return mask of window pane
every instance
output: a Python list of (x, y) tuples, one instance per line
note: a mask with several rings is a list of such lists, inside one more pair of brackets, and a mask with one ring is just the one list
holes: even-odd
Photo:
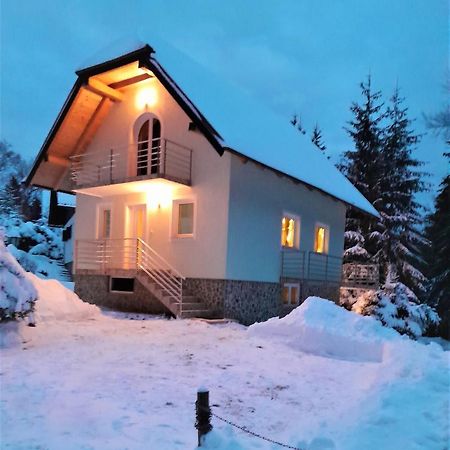
[(318, 227), (316, 233), (316, 252), (320, 253), (324, 253), (325, 251), (325, 228), (323, 227)]
[(294, 247), (295, 242), (296, 224), (296, 220), (292, 218), (286, 217), (282, 217), (282, 221), (281, 242), (282, 246), (289, 247)]
[(292, 286), (291, 289), (291, 293), (290, 298), (292, 306), (293, 305), (297, 304), (298, 300), (298, 287), (296, 286)]
[(187, 203), (185, 204), (178, 204), (178, 235), (184, 235), (193, 234), (193, 223), (194, 203)]
[(101, 237), (106, 239), (110, 238), (111, 222), (111, 213), (110, 209), (106, 210), (107, 209), (103, 210), (102, 221), (102, 235)]
[(290, 291), (289, 287), (284, 286), (282, 289), (282, 300), (284, 304), (289, 304), (289, 295)]

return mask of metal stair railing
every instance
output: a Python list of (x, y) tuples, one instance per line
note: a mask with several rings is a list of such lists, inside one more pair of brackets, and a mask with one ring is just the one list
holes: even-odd
[(114, 269), (136, 270), (136, 274), (144, 273), (151, 279), (162, 292), (162, 296), (169, 297), (170, 301), (174, 301), (178, 309), (178, 315), (182, 314), (183, 284), (185, 277), (141, 238), (125, 238), (123, 239), (84, 239), (75, 241), (75, 272), (86, 270), (98, 273), (105, 274)]
[(136, 261), (138, 270), (142, 270), (159, 288), (167, 293), (170, 298), (174, 300), (179, 307), (178, 314), (181, 315), (182, 311), (182, 297), (184, 276), (142, 239), (138, 238), (136, 248), (137, 252)]

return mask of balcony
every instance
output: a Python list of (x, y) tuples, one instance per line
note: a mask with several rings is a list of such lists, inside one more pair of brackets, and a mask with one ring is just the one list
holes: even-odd
[(283, 250), (281, 254), (281, 279), (291, 279), (318, 282), (323, 282), (337, 284), (341, 284), (342, 258), (322, 253), (300, 251), (298, 250)]
[(136, 144), (119, 147), (114, 147), (97, 151), (74, 155), (70, 157), (70, 173), (74, 190), (102, 186), (160, 178), (187, 185), (191, 185), (192, 178), (192, 149), (167, 139), (155, 139), (145, 146)]

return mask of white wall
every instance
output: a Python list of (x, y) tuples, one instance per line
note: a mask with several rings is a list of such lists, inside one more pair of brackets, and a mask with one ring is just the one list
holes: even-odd
[[(126, 238), (127, 228), (126, 211), (129, 204), (147, 203), (147, 242), (158, 252), (187, 277), (225, 278), (226, 259), (230, 157), (229, 153), (220, 157), (203, 136), (197, 132), (187, 131), (190, 120), (187, 116), (156, 79), (152, 79), (125, 89), (125, 100), (114, 104), (89, 147), (88, 151), (108, 150), (117, 146), (132, 145), (134, 141), (134, 126), (137, 119), (144, 113), (154, 113), (162, 123), (162, 137), (169, 139), (193, 149), (193, 162), (192, 187), (170, 182), (164, 189), (163, 201), (160, 208), (157, 206), (161, 188), (157, 180), (145, 186), (145, 192), (137, 193), (126, 193), (126, 185), (121, 194), (99, 198), (82, 194), (77, 194), (76, 225), (76, 239), (96, 238), (96, 212), (99, 204), (110, 204), (112, 208), (112, 238)], [(196, 202), (196, 235), (192, 238), (176, 239), (171, 236), (172, 204), (171, 200), (194, 198)], [(152, 86), (156, 89), (158, 101), (155, 107), (146, 111), (137, 108), (136, 99), (140, 89)], [(170, 190), (170, 200), (166, 197)]]
[(231, 180), (229, 213), (227, 267), (226, 273), (228, 279), (236, 279), (275, 282), (279, 280), (281, 263), (281, 221), (284, 212), (300, 216), (300, 250), (314, 251), (314, 232), (316, 223), (320, 222), (329, 226), (330, 233), (329, 242), (329, 255), (342, 256), (345, 221), (345, 205), (315, 190), (311, 190), (302, 184), (294, 182), (286, 177), (280, 176), (251, 162), (243, 163), (242, 159), (233, 155), (231, 162)]
[[(129, 145), (134, 147), (134, 130), (136, 122), (144, 112), (156, 114), (162, 125), (162, 136), (194, 149), (192, 187), (169, 182), (169, 200), (162, 201), (159, 208), (155, 183), (146, 185), (144, 193), (126, 193), (127, 184), (119, 195), (106, 195), (101, 198), (78, 194), (75, 233), (77, 239), (96, 238), (97, 221), (96, 216), (99, 205), (108, 203), (112, 208), (112, 238), (127, 238), (127, 206), (134, 204), (147, 204), (147, 227), (146, 240), (151, 246), (187, 277), (192, 277), (265, 281), (274, 282), (279, 281), (281, 248), (280, 243), (281, 221), (284, 212), (301, 216), (300, 250), (312, 251), (314, 244), (314, 231), (317, 221), (330, 226), (329, 255), (342, 256), (345, 219), (345, 208), (343, 204), (315, 190), (310, 190), (303, 185), (277, 175), (250, 162), (244, 164), (240, 158), (226, 151), (221, 158), (200, 133), (188, 131), (189, 119), (156, 79), (152, 79), (127, 88), (124, 101), (114, 104), (89, 147), (89, 152)], [(196, 232), (194, 238), (176, 239), (171, 234), (172, 200), (194, 198), (196, 203)], [(155, 107), (146, 111), (139, 109), (135, 101), (140, 89), (150, 86), (156, 89), (158, 100)]]

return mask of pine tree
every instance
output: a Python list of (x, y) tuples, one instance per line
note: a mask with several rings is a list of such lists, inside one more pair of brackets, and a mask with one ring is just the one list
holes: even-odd
[(317, 123), (315, 124), (311, 137), (311, 142), (320, 150), (325, 154), (326, 149), (326, 145), (323, 142), (322, 132), (321, 131)]
[[(353, 118), (345, 129), (352, 139), (354, 144), (354, 150), (345, 151), (339, 168), (367, 199), (377, 208), (381, 201), (381, 189), (380, 182), (383, 170), (382, 152), (383, 140), (383, 129), (381, 123), (385, 117), (380, 91), (372, 91), (370, 75), (366, 81), (360, 84), (361, 92), (364, 100), (362, 104), (354, 102), (350, 109), (353, 114)], [(376, 220), (350, 207), (347, 214), (344, 258), (344, 262), (367, 261), (377, 253), (376, 241), (373, 239), (376, 232)]]
[[(429, 302), (432, 306), (436, 306), (438, 312), (441, 317), (440, 334), (444, 337), (450, 337), (450, 175), (447, 175), (441, 183), (439, 192), (435, 200), (435, 209), (433, 213), (429, 215), (426, 230), (426, 236), (430, 242), (430, 246), (426, 256), (428, 264), (428, 270), (427, 274), (430, 280), (429, 287)], [(450, 153), (443, 154), (448, 158), (450, 163)]]
[(0, 216), (15, 216), (26, 221), (33, 220), (38, 220), (41, 216), (41, 202), (39, 196), (39, 190), (35, 188), (25, 187), (21, 182), (28, 171), (28, 165), (19, 154), (12, 150), (11, 145), (4, 141), (0, 141), (0, 184), (4, 186), (4, 190), (0, 190)]
[(399, 89), (396, 88), (387, 109), (387, 124), (385, 128), (382, 153), (383, 167), (383, 175), (380, 180), (380, 201), (377, 208), (382, 217), (377, 226), (378, 231), (372, 234), (372, 239), (376, 242), (378, 249), (374, 259), (378, 260), (384, 281), (388, 283), (399, 281), (403, 283), (419, 296), (424, 294), (426, 278), (419, 269), (421, 262), (421, 245), (424, 240), (417, 227), (424, 221), (421, 215), (421, 206), (416, 199), (416, 194), (426, 190), (426, 184), (422, 181), (424, 174), (419, 168), (424, 164), (412, 157), (412, 151), (421, 138), (411, 130), (412, 121), (408, 117), (408, 108), (403, 106), (404, 98), (400, 97)]
[(22, 192), (21, 186), (16, 177), (13, 174), (10, 178), (4, 189), (0, 195), (0, 206), (2, 213), (11, 216), (20, 216), (21, 212)]

